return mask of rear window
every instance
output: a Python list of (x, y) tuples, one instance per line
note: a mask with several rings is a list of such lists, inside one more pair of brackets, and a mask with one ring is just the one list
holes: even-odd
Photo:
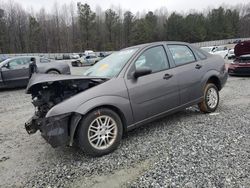
[(49, 63), (51, 61), (48, 59), (44, 58), (40, 58), (40, 63)]
[(172, 55), (174, 61), (177, 66), (183, 65), (189, 63), (196, 61), (196, 59), (193, 53), (190, 48), (184, 45), (168, 45), (169, 48)]
[(194, 48), (193, 50), (195, 53), (199, 58), (199, 59), (203, 60), (207, 58), (207, 56), (197, 49)]

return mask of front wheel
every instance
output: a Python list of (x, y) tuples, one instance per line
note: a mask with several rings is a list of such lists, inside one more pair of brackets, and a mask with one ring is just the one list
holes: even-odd
[(205, 113), (209, 113), (213, 112), (217, 109), (219, 102), (219, 95), (218, 88), (212, 83), (207, 83), (204, 90), (204, 94), (203, 101), (198, 104), (200, 111)]
[(93, 156), (101, 156), (109, 153), (115, 150), (119, 146), (122, 136), (123, 132), (123, 128), (121, 120), (119, 116), (113, 111), (105, 108), (101, 108), (93, 111), (86, 115), (86, 116), (81, 122), (79, 126), (78, 133), (78, 143), (80, 148), (87, 154)]

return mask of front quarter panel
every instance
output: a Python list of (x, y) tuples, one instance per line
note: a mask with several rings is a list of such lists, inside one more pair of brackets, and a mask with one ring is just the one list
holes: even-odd
[(130, 103), (126, 86), (123, 78), (114, 78), (99, 85), (95, 86), (76, 95), (56, 105), (50, 109), (46, 116), (47, 117), (51, 117), (68, 113), (72, 113), (76, 112), (83, 115), (95, 108), (99, 106), (108, 105), (114, 106), (120, 110), (124, 115), (128, 122), (132, 121), (132, 113)]
[(78, 107), (75, 112), (76, 112), (83, 115), (88, 113), (90, 111), (98, 107), (105, 106), (115, 107), (116, 109), (120, 109), (119, 110), (118, 114), (122, 113), (123, 117), (120, 118), (126, 117), (125, 118), (125, 124), (128, 125), (132, 124), (133, 122), (133, 116), (130, 104), (130, 101), (126, 98), (125, 98), (118, 96), (102, 96), (90, 100)]

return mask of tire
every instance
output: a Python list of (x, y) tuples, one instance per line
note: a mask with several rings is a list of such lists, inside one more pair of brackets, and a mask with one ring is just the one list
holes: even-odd
[(77, 67), (81, 67), (82, 66), (81, 62), (78, 61), (77, 63)]
[[(88, 155), (97, 157), (105, 155), (115, 150), (119, 145), (122, 138), (123, 131), (123, 127), (122, 122), (119, 116), (113, 111), (109, 109), (105, 108), (101, 108), (93, 111), (87, 114), (85, 118), (80, 122), (79, 127), (77, 131), (78, 146)], [(98, 121), (100, 126), (101, 123), (110, 122), (106, 126), (106, 131), (103, 124), (102, 130), (98, 125)], [(105, 118), (109, 118), (109, 120)]]
[(76, 62), (73, 61), (71, 64), (73, 68), (74, 67), (76, 66)]
[(46, 73), (48, 74), (60, 74), (60, 72), (56, 70), (51, 70)]
[[(204, 89), (204, 94), (203, 101), (198, 104), (200, 111), (204, 113), (209, 113), (213, 112), (217, 109), (219, 102), (219, 95), (218, 88), (214, 85), (216, 84), (211, 83), (207, 83)], [(209, 102), (209, 97), (212, 98)]]

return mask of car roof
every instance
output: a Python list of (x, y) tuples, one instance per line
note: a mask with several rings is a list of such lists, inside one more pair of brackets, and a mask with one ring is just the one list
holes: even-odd
[(158, 45), (169, 44), (179, 44), (186, 45), (190, 45), (189, 43), (177, 41), (157, 41), (159, 42), (155, 42), (149, 43), (141, 44), (129, 47), (123, 49), (121, 50), (136, 48), (144, 48), (150, 46)]
[(10, 60), (22, 58), (35, 58), (33, 57), (37, 58), (41, 58), (38, 56), (17, 56), (13, 57), (7, 59)]

